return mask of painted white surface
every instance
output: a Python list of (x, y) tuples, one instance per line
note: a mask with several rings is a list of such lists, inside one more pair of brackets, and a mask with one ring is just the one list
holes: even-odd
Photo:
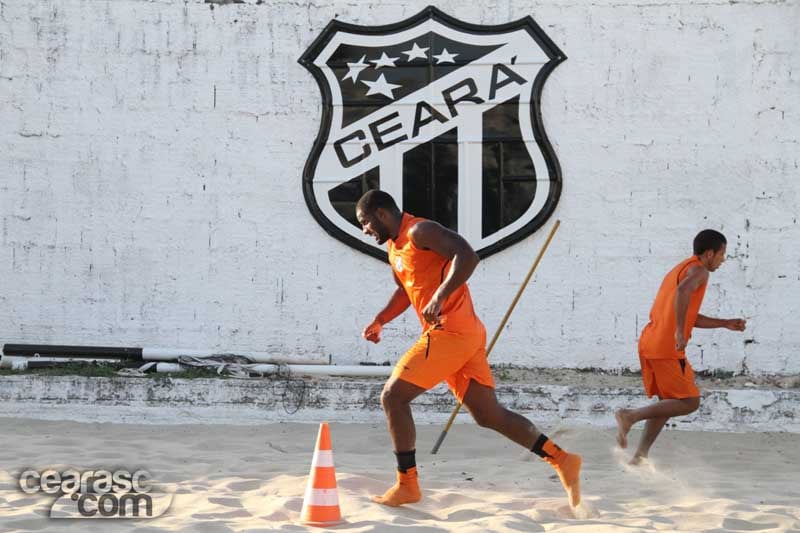
[[(0, 15), (0, 341), (131, 346), (166, 345), (273, 352), (288, 355), (332, 355), (335, 364), (396, 360), (419, 331), (411, 312), (384, 329), (384, 341), (375, 347), (358, 335), (393, 290), (388, 267), (331, 239), (308, 213), (301, 192), (301, 172), (320, 123), (320, 98), (315, 80), (296, 60), (333, 17), (365, 25), (394, 23), (419, 11), (427, 2), (276, 2), (212, 5), (196, 0), (1, 0)], [(493, 361), (530, 366), (637, 368), (636, 340), (663, 274), (690, 253), (691, 238), (702, 227), (720, 228), (729, 238), (730, 260), (712, 277), (703, 313), (749, 318), (748, 332), (696, 331), (688, 354), (697, 368), (789, 373), (799, 371), (800, 253), (797, 217), (800, 145), (800, 3), (792, 1), (593, 1), (439, 2), (438, 7), (469, 22), (495, 24), (531, 15), (569, 57), (549, 78), (542, 96), (544, 122), (561, 164), (565, 189), (555, 215), (564, 223), (491, 357)], [(474, 300), (491, 334), (544, 239), (542, 232), (482, 262), (472, 279)]]
[[(382, 424), (386, 421), (380, 405), (381, 380), (341, 380), (297, 381), (249, 379), (203, 379), (89, 378), (73, 376), (6, 376), (0, 392), (0, 416), (87, 422), (174, 424), (204, 423), (250, 425), (282, 421), (318, 423), (322, 420)], [(545, 426), (580, 426), (615, 427), (614, 411), (622, 407), (637, 407), (651, 403), (639, 388), (562, 386), (515, 383), (500, 385), (497, 390), (499, 400), (507, 407)], [(800, 424), (795, 416), (800, 403), (798, 390), (761, 390), (713, 389), (704, 391), (700, 409), (688, 416), (674, 419), (670, 423), (681, 429), (712, 431), (763, 431), (800, 432)], [(421, 424), (445, 424), (455, 406), (454, 399), (445, 386), (441, 385), (414, 401), (414, 420)], [(463, 408), (456, 418), (456, 423), (475, 423)], [(750, 395), (755, 404), (742, 403), (743, 393)]]

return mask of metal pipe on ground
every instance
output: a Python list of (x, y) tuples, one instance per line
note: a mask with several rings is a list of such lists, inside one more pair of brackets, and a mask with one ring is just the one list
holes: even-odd
[(4, 344), (2, 353), (7, 356), (24, 357), (33, 357), (37, 356), (63, 358), (116, 359), (132, 361), (175, 361), (181, 356), (189, 356), (201, 358), (225, 355), (236, 355), (246, 357), (256, 363), (318, 365), (329, 365), (331, 361), (331, 356), (305, 357), (278, 356), (264, 352), (245, 352), (218, 350), (209, 350), (161, 348), (120, 347), (77, 346), (25, 344)]
[(3, 351), (4, 356), (27, 357), (35, 357), (39, 356), (46, 357), (69, 358), (114, 359), (140, 361), (142, 357), (142, 349), (131, 347), (109, 347), (87, 346), (44, 345), (32, 344), (4, 344)]
[(28, 367), (28, 359), (26, 358), (10, 356), (4, 355), (0, 360), (0, 369), (8, 369), (16, 371), (25, 371)]
[(265, 352), (246, 352), (211, 350), (193, 350), (162, 348), (142, 348), (142, 359), (146, 361), (177, 361), (179, 357), (184, 356), (203, 358), (225, 355), (234, 355), (246, 357), (257, 363), (282, 364), (307, 365), (329, 365), (331, 362), (331, 356), (322, 356), (318, 358), (305, 358), (301, 357), (279, 356)]
[[(387, 377), (391, 375), (393, 367), (389, 366), (357, 365), (291, 365), (255, 364), (253, 365), (243, 365), (242, 369), (253, 373), (264, 374), (273, 374), (287, 370), (292, 375), (315, 376), (337, 376), (360, 377)], [(156, 366), (156, 371), (160, 373), (179, 373), (195, 367), (173, 363), (159, 362)]]
[(116, 359), (69, 358), (71, 359), (52, 357), (42, 357), (38, 356), (26, 357), (3, 355), (0, 359), (0, 369), (9, 369), (17, 371), (24, 371), (28, 369), (51, 368), (73, 363), (93, 365), (104, 364), (120, 364), (124, 367), (138, 366), (137, 362), (129, 361), (123, 361)]

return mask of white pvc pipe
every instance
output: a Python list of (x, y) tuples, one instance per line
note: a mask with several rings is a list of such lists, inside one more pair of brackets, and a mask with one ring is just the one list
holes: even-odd
[(86, 363), (110, 364), (122, 362), (118, 359), (111, 359), (107, 358), (99, 359), (89, 357), (83, 358), (69, 358), (45, 356), (39, 356), (37, 355), (32, 357), (18, 357), (18, 358), (30, 361), (45, 362), (50, 362), (64, 364), (75, 362)]
[(148, 361), (176, 361), (181, 356), (187, 356), (200, 358), (204, 358), (223, 355), (237, 355), (246, 357), (257, 363), (312, 365), (330, 365), (330, 356), (322, 356), (318, 358), (298, 358), (279, 356), (265, 352), (241, 352), (217, 350), (180, 349), (170, 348), (142, 348), (142, 359)]
[[(289, 370), (289, 374), (309, 376), (338, 376), (361, 377), (387, 377), (391, 375), (393, 367), (389, 366), (334, 365), (287, 365), (283, 367), (271, 364), (256, 364), (252, 365), (242, 365), (243, 369), (256, 373), (265, 374), (273, 374), (284, 368)], [(188, 370), (191, 366), (172, 363), (159, 363), (155, 366), (158, 373), (176, 373)]]
[[(391, 375), (393, 368), (389, 366), (335, 365), (287, 365), (281, 366), (273, 364), (254, 364), (250, 365), (242, 365), (243, 368), (254, 373), (265, 374), (274, 374), (287, 368), (290, 374), (308, 376), (337, 376), (360, 377), (387, 377)], [(63, 362), (65, 359), (39, 357), (33, 358), (10, 356), (1, 356), (0, 361), (0, 368), (21, 371), (28, 370), (28, 360)], [(155, 369), (160, 373), (181, 373), (193, 367), (176, 363), (158, 362)], [(81, 361), (96, 361), (89, 359), (82, 359)]]
[(4, 369), (19, 370), (26, 370), (28, 367), (27, 362), (27, 358), (21, 357), (9, 356), (3, 355), (0, 359), (0, 368)]
[(66, 364), (75, 362), (82, 363), (97, 363), (101, 364), (118, 363), (120, 360), (108, 359), (78, 358), (71, 358), (67, 359), (58, 357), (45, 357), (37, 356), (33, 357), (11, 356), (3, 355), (0, 359), (0, 369), (8, 369), (24, 371), (29, 368), (29, 361), (35, 363), (45, 362), (49, 363)]

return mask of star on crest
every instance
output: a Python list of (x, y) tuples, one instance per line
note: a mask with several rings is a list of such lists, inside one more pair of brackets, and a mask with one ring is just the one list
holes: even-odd
[(444, 63), (455, 63), (454, 58), (460, 54), (453, 54), (449, 53), (447, 49), (443, 47), (442, 54), (432, 56), (437, 59), (437, 64)]
[(374, 64), (376, 70), (383, 67), (395, 67), (395, 61), (401, 58), (397, 57), (390, 57), (383, 51), (380, 58), (375, 60), (370, 60), (370, 62)]
[(381, 94), (394, 100), (393, 91), (394, 90), (403, 86), (401, 85), (388, 83), (383, 73), (381, 73), (378, 79), (374, 81), (362, 80), (362, 83), (366, 84), (369, 88), (368, 92), (365, 94), (369, 96), (376, 94)]
[(412, 47), (410, 50), (400, 52), (408, 56), (407, 62), (410, 62), (415, 59), (419, 58), (423, 59), (427, 59), (427, 52), (430, 48), (423, 48), (419, 47), (415, 41)]
[(347, 63), (348, 69), (348, 73), (344, 76), (343, 81), (351, 78), (354, 84), (358, 81), (358, 77), (363, 69), (370, 67), (369, 63), (365, 63), (366, 55), (363, 55), (361, 59), (357, 62), (351, 63)]

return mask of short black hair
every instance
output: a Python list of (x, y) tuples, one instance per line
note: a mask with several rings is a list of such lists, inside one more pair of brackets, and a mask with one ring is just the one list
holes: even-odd
[(712, 250), (717, 253), (723, 246), (727, 244), (727, 240), (723, 234), (715, 230), (710, 229), (706, 229), (699, 232), (694, 239), (693, 246), (694, 255), (698, 256), (709, 250)]
[(366, 213), (373, 213), (379, 208), (383, 208), (396, 215), (400, 215), (401, 212), (392, 196), (384, 191), (374, 189), (366, 192), (357, 202), (356, 209)]

